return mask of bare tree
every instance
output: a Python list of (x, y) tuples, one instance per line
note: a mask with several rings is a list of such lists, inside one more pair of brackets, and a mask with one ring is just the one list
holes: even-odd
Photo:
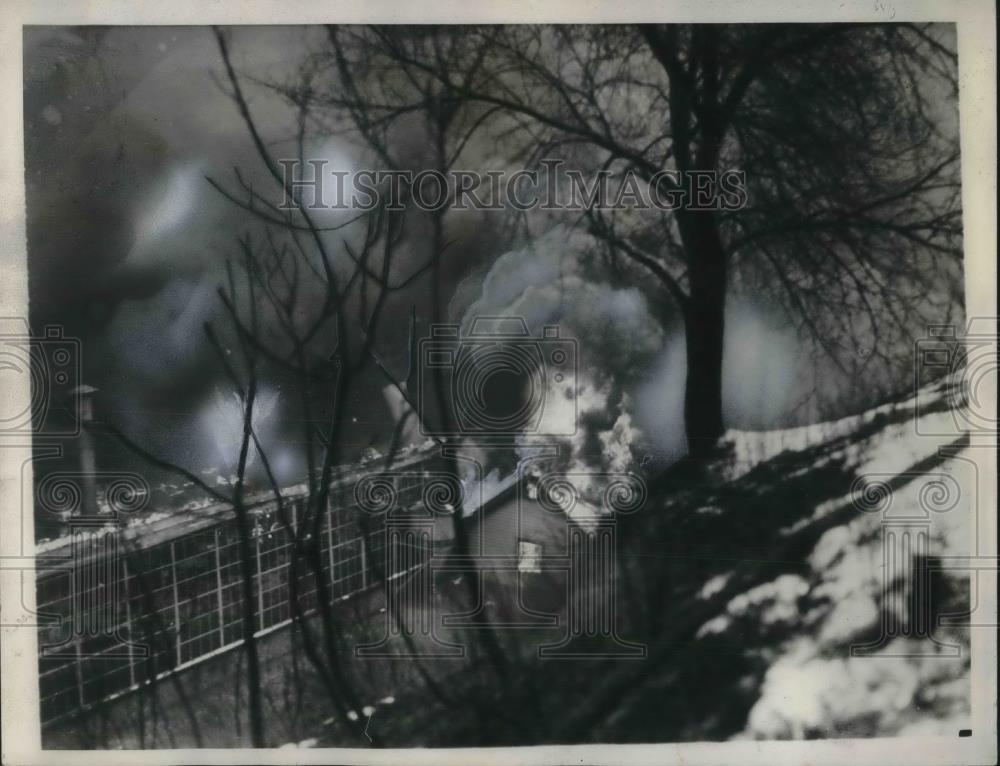
[[(242, 414), (241, 434), (235, 472), (228, 494), (220, 491), (206, 483), (191, 471), (158, 457), (145, 449), (110, 424), (104, 426), (123, 444), (151, 464), (181, 476), (216, 500), (232, 507), (237, 527), (242, 598), (241, 616), (243, 649), (247, 660), (247, 682), (251, 740), (254, 747), (265, 747), (266, 743), (261, 687), (261, 675), (256, 636), (258, 625), (257, 595), (253, 548), (255, 544), (252, 520), (246, 498), (246, 471), (251, 448), (255, 439), (252, 426), (258, 383), (257, 352), (248, 344), (242, 344), (242, 374), (227, 358), (227, 354), (218, 341), (211, 327), (206, 324), (205, 331), (208, 339), (215, 347), (240, 399)], [(141, 572), (134, 567), (140, 587), (144, 587)], [(247, 263), (250, 257), (249, 243), (244, 241)], [(257, 325), (256, 311), (252, 311), (251, 324)], [(234, 282), (230, 271), (230, 290), (235, 292)], [(184, 700), (185, 709), (190, 710), (190, 705)], [(254, 305), (252, 292), (250, 305)]]
[[(344, 67), (346, 41), (331, 47), (341, 72), (339, 100), (356, 109), (364, 126), (381, 126), (400, 116), (446, 104), (452, 121), (469, 126), (482, 119), (516, 156), (540, 159), (562, 149), (582, 167), (623, 179), (630, 171), (672, 209), (587, 210), (586, 225), (648, 298), (665, 325), (680, 317), (687, 343), (686, 432), (692, 454), (709, 454), (723, 431), (722, 364), (727, 296), (740, 287), (780, 300), (811, 340), (848, 372), (895, 353), (922, 313), (939, 318), (955, 304), (961, 252), (957, 134), (953, 121), (957, 61), (943, 29), (929, 25), (829, 24), (825, 25), (507, 26), (424, 30), (375, 27), (351, 33), (395, 65), (395, 78), (383, 73), (378, 98), (357, 98)], [(705, 176), (729, 170), (745, 172), (746, 199), (727, 205), (694, 199)], [(630, 194), (624, 182), (616, 193)]]
[[(415, 158), (438, 173), (453, 169), (477, 135), (504, 152), (533, 164), (561, 149), (578, 165), (596, 172), (635, 173), (658, 195), (680, 200), (670, 210), (589, 208), (581, 218), (620, 275), (643, 290), (663, 327), (682, 320), (687, 343), (686, 427), (690, 451), (709, 456), (723, 431), (722, 367), (726, 298), (737, 288), (762, 292), (781, 301), (823, 352), (844, 365), (856, 365), (860, 340), (873, 347), (863, 360), (892, 355), (920, 312), (947, 309), (956, 297), (941, 286), (960, 264), (960, 216), (955, 137), (939, 104), (953, 95), (955, 58), (936, 28), (910, 25), (757, 26), (505, 27), (446, 29), (328, 28), (328, 48), (310, 59), (295, 83), (270, 84), (289, 101), (296, 124), (295, 153), (304, 161), (307, 138), (342, 127), (354, 133), (386, 169), (399, 169)], [(155, 465), (177, 472), (234, 509), (239, 535), (251, 731), (255, 746), (265, 742), (256, 635), (257, 603), (252, 559), (253, 525), (246, 495), (246, 469), (251, 453), (259, 458), (291, 549), (288, 571), (289, 602), (305, 653), (345, 728), (366, 742), (350, 711), (359, 709), (358, 679), (345, 659), (347, 647), (323, 562), (322, 525), (337, 486), (349, 396), (372, 364), (406, 397), (408, 375), (395, 375), (377, 354), (376, 339), (388, 296), (430, 275), (432, 323), (442, 321), (445, 302), (442, 273), (447, 207), (428, 212), (426, 258), (401, 276), (395, 257), (404, 240), (403, 214), (381, 208), (336, 226), (322, 226), (295, 192), (252, 112), (223, 32), (215, 31), (229, 92), (266, 174), (261, 185), (237, 169), (232, 183), (209, 179), (219, 192), (258, 220), (261, 234), (239, 238), (240, 255), (219, 292), (227, 324), (204, 329), (242, 406), (242, 425), (235, 480), (228, 494), (209, 486), (190, 471), (159, 459), (120, 434), (124, 442)], [(307, 490), (304, 503), (293, 511), (254, 424), (254, 409), (264, 369), (291, 381), (300, 421)], [(738, 210), (693, 203), (687, 180), (731, 169), (745, 171), (747, 200)], [(466, 576), (475, 636), (509, 701), (511, 659), (496, 639), (485, 610), (477, 609), (478, 583)], [(435, 698), (450, 707), (468, 701), (485, 718), (491, 699), (454, 698), (419, 662), (416, 669)], [(396, 138), (416, 123), (428, 146), (419, 158), (400, 156)], [(452, 512), (456, 552), (469, 552), (462, 505)], [(436, 414), (447, 433), (452, 404), (438, 375)], [(607, 711), (626, 674), (615, 674), (592, 717)], [(303, 576), (315, 580), (317, 621), (312, 620), (301, 589)], [(399, 446), (399, 423), (386, 464), (390, 465)], [(583, 728), (591, 719), (580, 714), (572, 725)]]
[[(358, 373), (369, 363), (387, 293), (406, 285), (427, 267), (394, 284), (390, 282), (394, 251), (402, 236), (402, 220), (381, 210), (332, 228), (318, 227), (305, 209), (282, 210), (236, 170), (236, 190), (209, 178), (217, 190), (259, 218), (263, 232), (255, 243), (249, 234), (238, 238), (239, 258), (227, 264), (227, 281), (217, 292), (227, 320), (222, 326), (205, 325), (205, 335), (240, 402), (242, 424), (235, 471), (229, 493), (209, 485), (192, 470), (157, 457), (110, 424), (105, 427), (127, 447), (153, 465), (176, 474), (233, 509), (237, 526), (242, 588), (243, 649), (247, 659), (247, 682), (251, 738), (255, 747), (266, 746), (260, 663), (256, 646), (258, 586), (255, 582), (255, 523), (247, 497), (247, 467), (252, 454), (259, 458), (291, 549), (288, 578), (289, 602), (305, 651), (343, 724), (362, 741), (360, 725), (348, 713), (360, 706), (354, 682), (343, 660), (347, 652), (334, 608), (321, 531), (339, 469), (347, 400)], [(273, 471), (267, 448), (254, 428), (254, 411), (261, 378), (263, 369), (293, 381), (301, 421), (307, 495), (296, 518)], [(285, 193), (284, 182), (251, 114), (238, 77), (231, 64), (225, 35), (219, 30), (217, 39), (229, 81), (230, 93), (262, 161), (276, 183), (270, 190)], [(315, 584), (320, 636), (316, 637), (300, 587), (305, 575)], [(360, 243), (350, 244), (350, 234), (360, 226)], [(360, 345), (355, 351), (352, 327), (359, 329)]]
[[(278, 505), (279, 516), (294, 544), (289, 576), (291, 605), (297, 614), (305, 652), (319, 673), (342, 722), (360, 738), (361, 726), (348, 714), (360, 706), (350, 671), (342, 659), (347, 652), (333, 607), (331, 585), (324, 570), (321, 537), (322, 523), (339, 470), (347, 400), (358, 375), (372, 362), (378, 326), (389, 293), (405, 288), (427, 269), (427, 264), (416, 267), (402, 279), (392, 281), (393, 255), (403, 236), (403, 218), (381, 208), (367, 218), (362, 241), (353, 247), (337, 226), (330, 230), (317, 225), (307, 207), (297, 203), (287, 211), (235, 174), (241, 191), (232, 194), (217, 182), (212, 182), (222, 193), (262, 219), (267, 227), (267, 250), (248, 273), (258, 283), (275, 330), (271, 338), (241, 318), (239, 309), (232, 300), (225, 303), (239, 336), (293, 379), (300, 410), (308, 489), (303, 518), (291, 519), (261, 443), (256, 442)], [(232, 63), (224, 33), (216, 31), (233, 98), (261, 159), (273, 180), (272, 191), (287, 199), (295, 199), (294, 191), (280, 171), (250, 111)], [(319, 643), (313, 638), (299, 601), (297, 561), (304, 560), (316, 585), (321, 634)], [(297, 154), (302, 159), (309, 102), (306, 94), (297, 100)], [(319, 299), (308, 300), (303, 286), (319, 280)], [(328, 242), (330, 235), (339, 238), (339, 248)], [(351, 346), (360, 335), (356, 350)]]
[[(331, 26), (326, 29), (330, 49), (307, 61), (295, 81), (268, 83), (299, 113), (299, 161), (303, 168), (302, 139), (307, 129), (314, 138), (316, 134), (347, 132), (358, 139), (383, 170), (419, 169), (436, 171), (439, 177), (457, 165), (470, 141), (498, 110), (490, 107), (471, 116), (437, 79), (422, 71), (401, 67), (380, 42), (363, 35), (364, 29)], [(443, 190), (441, 204), (428, 212), (423, 222), (427, 227), (425, 267), (413, 273), (413, 278), (429, 272), (429, 303), (431, 324), (444, 322), (447, 297), (444, 293), (443, 255), (447, 248), (446, 230), (451, 190)], [(408, 393), (413, 390), (415, 366), (411, 363), (405, 376), (393, 373), (381, 359), (375, 358), (381, 371), (423, 422), (438, 421), (438, 432), (453, 432), (454, 406), (440, 369), (434, 369), (433, 389), (434, 413), (419, 407)], [(472, 645), (481, 647), (500, 684), (507, 684), (505, 655), (484, 611), (475, 608), (479, 593), (475, 577), (463, 577), (476, 629), (469, 636)], [(399, 37), (418, 55), (452, 61), (464, 49), (458, 36), (437, 39), (421, 34), (410, 35), (403, 31)], [(468, 556), (469, 543), (464, 510), (460, 501), (451, 514), (456, 556)], [(456, 479), (461, 475), (453, 452), (454, 440), (447, 437), (438, 440), (447, 469)], [(412, 131), (426, 139), (419, 151), (401, 149), (400, 131)], [(387, 275), (374, 272), (349, 250), (354, 263), (363, 265), (365, 277), (378, 288), (387, 288)], [(402, 203), (425, 190), (403, 186), (399, 189)], [(471, 79), (483, 56), (468, 61), (466, 77)]]

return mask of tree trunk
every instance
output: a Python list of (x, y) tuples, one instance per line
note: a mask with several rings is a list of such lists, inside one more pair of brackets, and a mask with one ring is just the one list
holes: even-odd
[(243, 606), (242, 620), (244, 648), (247, 659), (248, 677), (247, 681), (251, 738), (252, 746), (256, 748), (266, 748), (262, 699), (260, 663), (256, 635), (258, 611), (256, 601), (255, 574), (255, 550), (251, 541), (252, 531), (246, 509), (237, 512), (239, 528), (239, 549), (241, 562)]
[(725, 257), (712, 212), (693, 212), (689, 213), (694, 218), (688, 250), (691, 254), (689, 272), (690, 297), (684, 313), (687, 350), (687, 373), (685, 387), (685, 428), (689, 452), (696, 459), (711, 455), (724, 431), (722, 412), (722, 373), (726, 284), (726, 268)]
[[(685, 427), (689, 454), (697, 460), (712, 455), (723, 432), (722, 405), (722, 373), (726, 280), (726, 258), (714, 210), (692, 204), (696, 200), (689, 200), (689, 206), (677, 209), (677, 222), (688, 265), (689, 296), (685, 306), (687, 373), (685, 389)], [(718, 29), (695, 26), (691, 36), (691, 71), (686, 72), (674, 56), (677, 44), (675, 32), (668, 27), (667, 48), (662, 50), (665, 68), (670, 79), (670, 112), (673, 146), (678, 169), (684, 172), (717, 170), (724, 130), (719, 101)], [(698, 94), (692, 93), (694, 66), (702, 72)]]

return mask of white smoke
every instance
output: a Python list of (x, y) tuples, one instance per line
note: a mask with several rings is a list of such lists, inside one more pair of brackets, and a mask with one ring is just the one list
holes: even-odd
[(420, 444), (425, 440), (423, 436), (419, 417), (404, 395), (406, 391), (406, 386), (404, 382), (398, 386), (392, 384), (386, 384), (381, 390), (394, 423), (396, 427), (401, 429), (399, 436), (399, 448), (405, 448)]
[(641, 431), (637, 428), (629, 411), (629, 399), (626, 395), (620, 407), (620, 413), (611, 430), (602, 432), (598, 435), (602, 444), (602, 455), (606, 465), (611, 471), (624, 472), (630, 468), (633, 461), (632, 446), (641, 435)]
[[(218, 467), (225, 475), (233, 478), (238, 466), (240, 448), (242, 444), (245, 419), (245, 404), (234, 390), (226, 392), (217, 387), (202, 409), (201, 420), (217, 450)], [(264, 445), (271, 443), (272, 418), (278, 399), (278, 391), (262, 388), (256, 394), (252, 416), (252, 428)], [(248, 471), (257, 462), (257, 451), (251, 441), (247, 454), (246, 467)]]
[(137, 243), (129, 257), (133, 264), (138, 259), (150, 257), (149, 246), (156, 244), (159, 240), (177, 232), (198, 210), (199, 195), (204, 191), (204, 169), (197, 162), (189, 162), (174, 169), (165, 181), (150, 195), (147, 205), (137, 223)]
[[(592, 244), (587, 235), (558, 226), (525, 247), (501, 255), (484, 278), (480, 295), (465, 312), (462, 321), (464, 332), (478, 316), (523, 317), (533, 338), (540, 338), (544, 326), (558, 325), (560, 337), (576, 340), (579, 372), (576, 381), (565, 379), (561, 385), (549, 380), (547, 405), (540, 433), (550, 432), (545, 426), (572, 416), (575, 400), (576, 434), (562, 440), (564, 468), (574, 471), (624, 471), (633, 463), (633, 448), (642, 433), (634, 421), (633, 403), (627, 393), (644, 374), (663, 347), (663, 335), (659, 323), (650, 313), (644, 295), (635, 287), (617, 287), (610, 284), (589, 257)], [(520, 454), (525, 455), (530, 439), (525, 435)]]

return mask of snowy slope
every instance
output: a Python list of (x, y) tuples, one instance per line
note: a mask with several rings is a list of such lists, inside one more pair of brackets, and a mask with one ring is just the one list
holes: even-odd
[[(970, 574), (966, 571), (933, 571), (936, 560), (969, 555), (975, 542), (976, 513), (995, 513), (994, 501), (978, 492), (981, 478), (975, 462), (987, 459), (961, 441), (960, 419), (949, 407), (949, 384), (946, 380), (921, 390), (916, 397), (835, 422), (768, 433), (731, 432), (726, 436), (734, 454), (728, 471), (731, 479), (746, 476), (753, 466), (781, 455), (784, 461), (799, 462), (796, 472), (806, 476), (832, 461), (855, 476), (842, 495), (817, 503), (813, 513), (780, 531), (787, 537), (850, 505), (856, 510), (821, 535), (808, 555), (806, 572), (781, 575), (731, 599), (723, 613), (704, 624), (697, 635), (703, 638), (736, 630), (772, 634), (781, 627), (782, 642), (751, 650), (768, 666), (741, 737), (768, 739), (837, 736), (936, 734), (955, 736), (970, 725), (968, 630), (936, 624), (943, 614), (959, 612), (968, 604)], [(921, 575), (930, 586), (930, 616), (917, 619), (910, 598)], [(933, 570), (925, 574), (911, 568), (914, 554), (925, 553)], [(717, 578), (702, 589), (705, 598), (722, 587), (724, 578)], [(929, 624), (931, 636), (919, 634)]]

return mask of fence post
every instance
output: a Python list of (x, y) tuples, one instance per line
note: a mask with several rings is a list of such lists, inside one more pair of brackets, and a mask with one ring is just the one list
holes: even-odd
[(214, 530), (215, 548), (215, 559), (217, 594), (217, 602), (219, 633), (219, 648), (225, 646), (225, 635), (224, 628), (225, 624), (224, 615), (223, 584), (221, 573), (221, 556), (220, 549), (221, 545), (220, 534), (220, 527), (216, 526)]
[(367, 572), (368, 568), (367, 563), (367, 557), (365, 541), (365, 537), (359, 528), (359, 534), (358, 539), (360, 546), (361, 569), (362, 573), (362, 590), (366, 590), (368, 582)]
[[(256, 534), (256, 549), (257, 583), (258, 605), (258, 616), (259, 630), (264, 630), (264, 620), (263, 571), (261, 557), (261, 545), (262, 533)], [(259, 529), (262, 529), (262, 525)]]
[(179, 601), (179, 595), (176, 564), (175, 541), (170, 541), (170, 551), (172, 582), (172, 589), (174, 605), (175, 628), (176, 666), (179, 666), (182, 662), (181, 637), (181, 621)]
[(329, 577), (331, 602), (335, 601), (335, 564), (334, 549), (333, 526), (333, 520), (334, 512), (331, 506), (331, 499), (327, 497), (326, 518), (328, 543), (329, 565), (330, 570)]
[[(122, 569), (124, 590), (123, 599), (125, 603), (125, 619), (129, 644), (135, 644), (135, 639), (132, 621), (130, 600), (131, 595), (129, 585), (129, 574), (127, 560), (123, 558), (122, 563)], [(136, 683), (133, 652), (129, 651), (128, 656), (130, 683), (130, 687), (135, 687)]]
[(82, 640), (78, 637), (74, 639), (75, 651), (75, 672), (78, 690), (78, 697), (80, 708), (86, 708), (84, 694), (84, 683), (82, 669)]

